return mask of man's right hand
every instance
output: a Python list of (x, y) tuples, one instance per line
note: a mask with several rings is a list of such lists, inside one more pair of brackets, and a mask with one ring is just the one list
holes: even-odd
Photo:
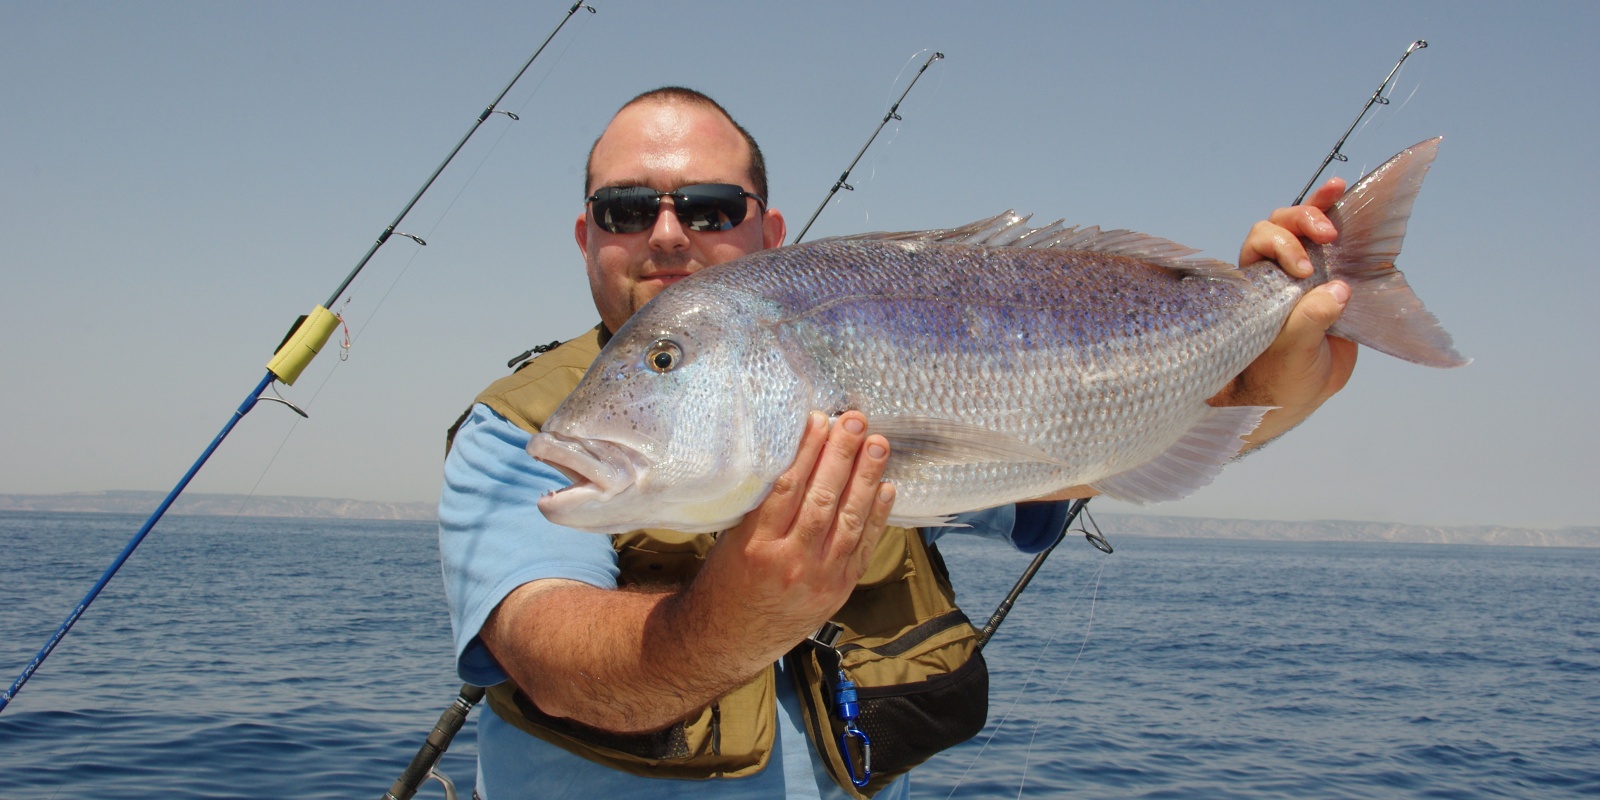
[(848, 598), (883, 532), (894, 498), (893, 487), (881, 482), (888, 456), (888, 440), (866, 433), (864, 415), (850, 411), (829, 426), (821, 413), (810, 416), (794, 464), (779, 478), (769, 496), (738, 525), (720, 536), (695, 580), (682, 592), (654, 593), (608, 590), (570, 581), (539, 581), (521, 586), (504, 599), (480, 631), (484, 642), (513, 679), (543, 711), (616, 732), (652, 731), (677, 722), (766, 668), (829, 619)]
[(729, 626), (724, 637), (754, 664), (770, 664), (831, 618), (844, 603), (863, 574), (885, 528), (894, 497), (894, 486), (882, 482), (890, 447), (883, 436), (867, 435), (865, 415), (851, 410), (829, 425), (822, 413), (811, 413), (794, 464), (777, 480), (767, 498), (738, 525), (720, 536), (698, 578), (682, 598), (686, 605), (710, 615)]

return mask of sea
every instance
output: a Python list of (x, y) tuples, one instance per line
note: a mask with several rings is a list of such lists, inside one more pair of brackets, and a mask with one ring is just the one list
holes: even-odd
[[(918, 768), (912, 794), (920, 798), (1600, 798), (1600, 549), (1257, 541), (1122, 536), (1108, 527), (1109, 555), (1074, 537), (1051, 556), (986, 650), (992, 682), (989, 724), (981, 734)], [(0, 798), (377, 798), (395, 781), (456, 692), (433, 524), (417, 522), (187, 516), (164, 520), (0, 717)], [(0, 512), (0, 677), (8, 686), (143, 522), (131, 515)], [(950, 534), (940, 543), (970, 617), (986, 619), (1028, 559), (995, 543)], [(469, 797), (476, 748), (470, 722), (442, 759), (442, 768)], [(430, 782), (417, 797), (443, 798), (440, 784)]]

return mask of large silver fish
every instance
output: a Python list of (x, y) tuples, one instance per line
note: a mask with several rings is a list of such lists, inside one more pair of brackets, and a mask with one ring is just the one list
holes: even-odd
[(859, 409), (892, 444), (887, 478), (898, 487), (892, 524), (937, 525), (952, 514), (1033, 498), (1082, 484), (1108, 496), (1143, 503), (1179, 498), (1212, 481), (1269, 408), (1213, 408), (1205, 403), (1269, 345), (1302, 293), (1333, 278), (1348, 282), (1353, 295), (1333, 333), (1418, 364), (1445, 367), (1467, 364), (1394, 267), (1413, 202), (1439, 145), (1435, 138), (1402, 152), (1357, 184), (1328, 213), (1341, 235), (1333, 246), (1306, 244), (1317, 275), (1295, 282), (1270, 262), (1246, 267), (1188, 257), (1196, 251), (1156, 237), (1124, 231), (1028, 226), (1010, 212), (954, 230), (848, 236), (766, 251), (705, 270), (668, 288), (617, 331), (581, 382), (529, 445), (529, 453), (563, 470), (574, 484), (538, 500), (544, 515), (557, 524), (602, 533), (660, 526), (694, 533), (726, 529), (755, 507), (794, 458), (807, 412)]

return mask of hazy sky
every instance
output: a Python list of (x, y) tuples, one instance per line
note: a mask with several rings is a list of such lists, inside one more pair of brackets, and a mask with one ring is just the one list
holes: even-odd
[[(1430, 135), (1447, 137), (1416, 208), (1400, 267), (1475, 364), (1461, 370), (1433, 371), (1364, 351), (1353, 384), (1307, 424), (1186, 501), (1151, 507), (1155, 513), (1278, 519), (1345, 518), (1422, 524), (1600, 525), (1595, 237), (1600, 111), (1599, 5), (1176, 3), (597, 3), (599, 14), (579, 13), (501, 105), (522, 118), (493, 117), (401, 227), (429, 243), (390, 242), (340, 305), (355, 341), (348, 362), (330, 348), (285, 395), (311, 411), (309, 422), (265, 403), (243, 421), (191, 490), (419, 501), (437, 497), (444, 429), (516, 352), (580, 332), (596, 321), (572, 235), (586, 149), (618, 104), (645, 88), (684, 83), (714, 95), (762, 142), (772, 172), (772, 199), (796, 233), (928, 52), (945, 52), (919, 85), (809, 236), (956, 225), (1009, 208), (1165, 236), (1231, 260), (1251, 222), (1292, 199), (1410, 41), (1427, 39), (1334, 169), (1347, 179)], [(0, 3), (0, 493), (169, 488), (243, 399), (293, 319), (323, 300), (568, 8), (563, 3)]]

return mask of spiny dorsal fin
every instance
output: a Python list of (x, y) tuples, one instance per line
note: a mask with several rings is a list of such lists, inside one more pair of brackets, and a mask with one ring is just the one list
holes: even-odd
[(1033, 215), (1019, 215), (1011, 209), (1001, 214), (954, 228), (901, 232), (875, 232), (836, 237), (816, 241), (888, 241), (939, 244), (962, 244), (987, 247), (1008, 247), (1069, 250), (1120, 255), (1186, 275), (1220, 278), (1243, 278), (1235, 265), (1213, 259), (1191, 258), (1198, 250), (1163, 238), (1122, 229), (1102, 230), (1097, 226), (1082, 227), (1066, 226), (1063, 219), (1038, 228), (1027, 226)]

